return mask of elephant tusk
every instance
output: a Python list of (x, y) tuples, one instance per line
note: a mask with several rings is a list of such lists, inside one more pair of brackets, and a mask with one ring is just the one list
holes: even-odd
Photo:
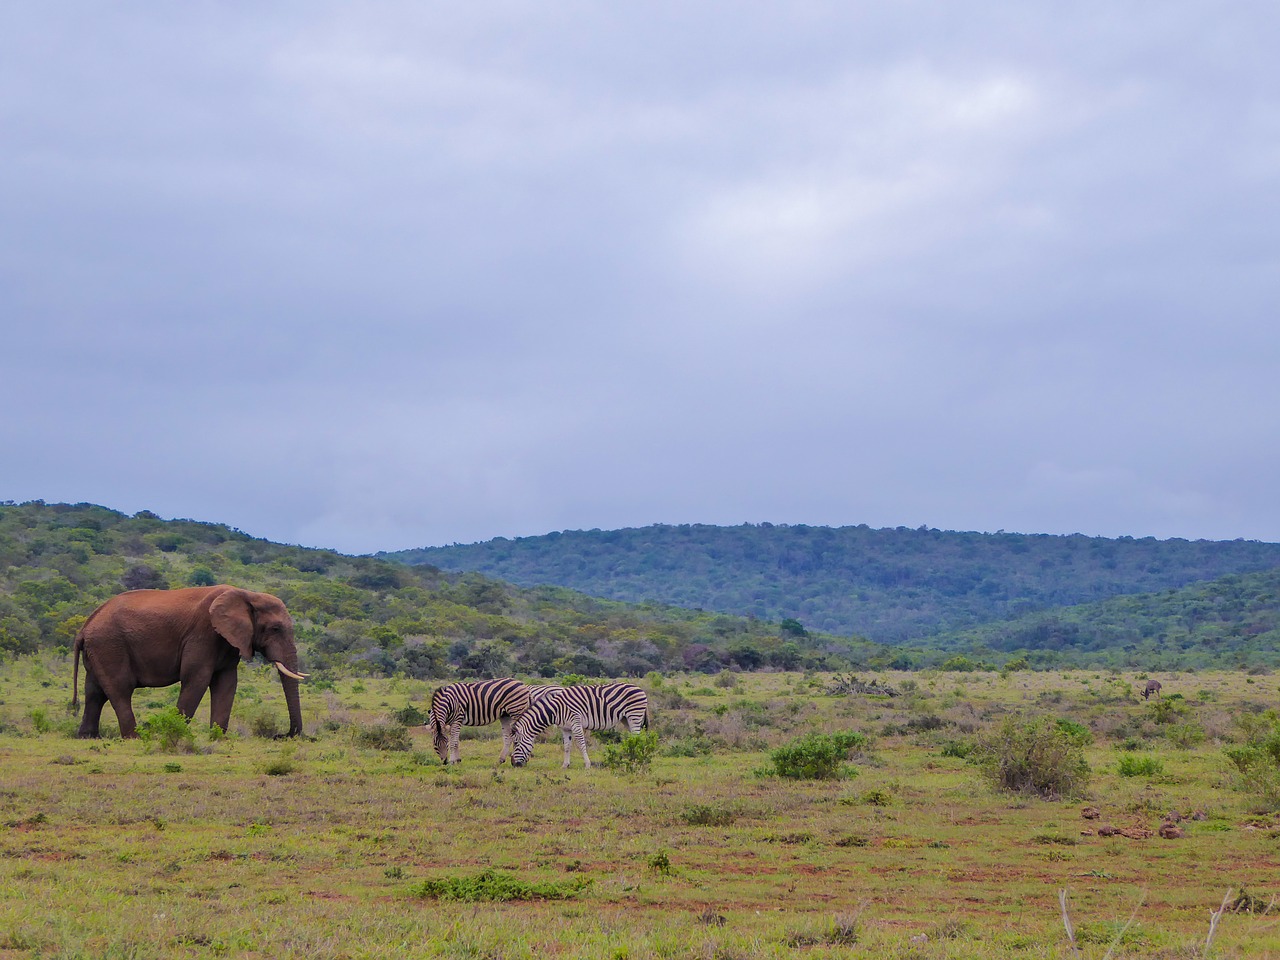
[(296, 673), (288, 669), (281, 663), (277, 661), (272, 661), (272, 665), (284, 676), (297, 680), (301, 680), (305, 679), (310, 675), (304, 674)]

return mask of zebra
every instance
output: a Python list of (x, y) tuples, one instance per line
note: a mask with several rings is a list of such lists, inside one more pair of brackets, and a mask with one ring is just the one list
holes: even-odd
[(511, 750), (513, 724), (530, 708), (530, 690), (521, 681), (509, 678), (446, 684), (432, 693), (427, 726), (431, 729), (435, 748), (443, 764), (460, 762), (459, 741), (462, 725), (483, 726), (499, 720), (502, 724), (503, 744), (498, 763), (504, 762)]
[(632, 684), (620, 681), (597, 685), (533, 687), (531, 691), (532, 702), (529, 711), (514, 724), (513, 731), (514, 745), (511, 754), (512, 766), (523, 767), (530, 757), (536, 737), (553, 723), (559, 725), (563, 734), (564, 756), (563, 768), (569, 768), (571, 759), (570, 737), (575, 740), (582, 754), (585, 768), (591, 767), (584, 734), (587, 729), (608, 729), (619, 723), (625, 723), (630, 733), (635, 734), (648, 727), (648, 698), (644, 691)]

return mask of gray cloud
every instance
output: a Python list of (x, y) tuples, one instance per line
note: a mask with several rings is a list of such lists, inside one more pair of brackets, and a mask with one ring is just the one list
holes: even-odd
[(939, 4), (660, 4), (631, 9), (572, 3), (456, 5), (273, 4), (268, 11), (230, 6), (26, 5), (0, 11), (0, 302), (6, 324), (0, 366), (2, 497), (93, 502), (230, 523), (261, 536), (357, 551), (650, 522), (799, 522), (1280, 540), (1275, 323), (1280, 106), (1268, 40), (1279, 16), (1264, 4), (1141, 6), (978, 8)]

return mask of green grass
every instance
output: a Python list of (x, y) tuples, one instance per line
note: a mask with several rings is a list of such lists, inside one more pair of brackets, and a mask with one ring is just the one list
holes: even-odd
[[(741, 675), (729, 700), (695, 695), (707, 677), (664, 676), (660, 689), (682, 695), (653, 714), (662, 744), (697, 738), (712, 750), (685, 757), (658, 750), (645, 771), (562, 770), (558, 730), (540, 745), (525, 769), (497, 768), (497, 726), (465, 741), (459, 768), (441, 768), (422, 727), (408, 727), (409, 750), (391, 749), (357, 735), (426, 700), (430, 685), (404, 680), (334, 680), (333, 689), (308, 688), (303, 704), (309, 738), (283, 744), (256, 737), (249, 721), (257, 708), (283, 715), (278, 683), (264, 670), (244, 668), (229, 734), (211, 735), (205, 704), (191, 726), (194, 748), (175, 759), (136, 741), (71, 739), (67, 712), (69, 663), (52, 657), (0, 664), (0, 958), (149, 957), (531, 957), (636, 958), (892, 957), (1059, 958), (1074, 956), (1063, 932), (1057, 893), (1066, 888), (1085, 960), (1101, 957), (1146, 890), (1116, 957), (1193, 957), (1208, 933), (1208, 916), (1230, 888), (1257, 909), (1224, 915), (1213, 941), (1214, 956), (1244, 958), (1280, 956), (1280, 924), (1259, 912), (1280, 890), (1280, 817), (1259, 810), (1256, 796), (1234, 791), (1223, 745), (1238, 735), (1234, 717), (1254, 709), (1275, 678), (1216, 673), (1186, 678), (1186, 689), (1214, 694), (1189, 706), (1207, 740), (1186, 749), (1165, 743), (1143, 703), (1110, 700), (1104, 685), (1070, 674), (885, 675), (895, 688), (912, 678), (917, 688), (892, 701), (822, 695), (825, 678), (785, 674)], [(943, 745), (997, 729), (1006, 715), (1065, 717), (1093, 731), (1084, 753), (1094, 773), (1084, 798), (1059, 803), (994, 791), (965, 757), (943, 754)], [(852, 729), (877, 730), (875, 742), (852, 761), (858, 779), (808, 780), (756, 775), (774, 751), (808, 733), (832, 734)], [(1115, 744), (1133, 736), (1164, 765), (1159, 778), (1121, 776)], [(1153, 833), (1174, 810), (1186, 837), (1166, 841)], [(139, 708), (140, 721), (171, 704), (167, 691), (152, 691), (161, 708)], [(1103, 821), (1140, 837), (1098, 835)], [(909, 726), (917, 716), (939, 716), (942, 724)]]

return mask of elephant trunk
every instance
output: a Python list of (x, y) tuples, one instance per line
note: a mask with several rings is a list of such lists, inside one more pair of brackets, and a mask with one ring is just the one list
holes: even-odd
[(292, 737), (301, 735), (303, 731), (299, 691), (299, 681), (307, 676), (297, 671), (298, 663), (296, 653), (291, 653), (281, 660), (269, 660), (279, 673), (282, 688), (286, 702), (290, 720), (288, 736)]
[(288, 736), (300, 736), (303, 731), (299, 692), (299, 681), (285, 676), (282, 674), (280, 678), (287, 705), (290, 721)]

